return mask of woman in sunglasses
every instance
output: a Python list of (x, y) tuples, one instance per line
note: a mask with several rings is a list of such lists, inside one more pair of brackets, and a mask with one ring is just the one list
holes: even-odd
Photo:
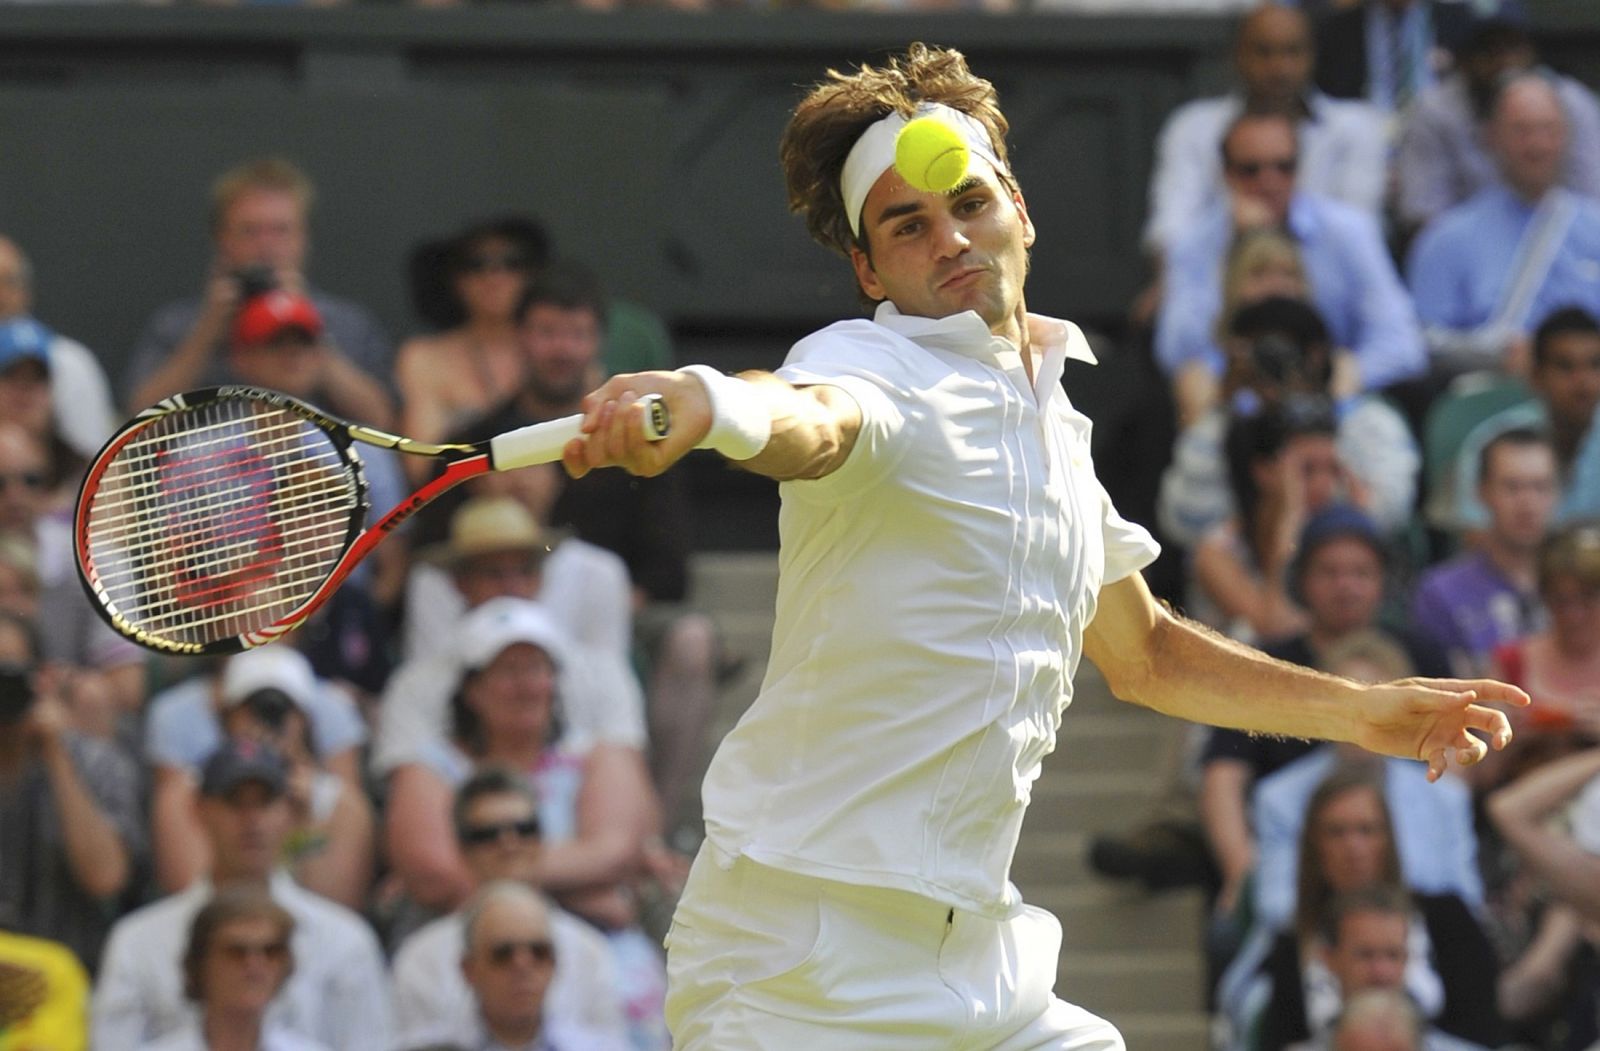
[(397, 352), (395, 374), (402, 401), (401, 432), (423, 441), (438, 441), (464, 423), (482, 415), (502, 397), (521, 386), (524, 360), (516, 339), (516, 308), (531, 276), (547, 262), (548, 244), (543, 230), (530, 219), (506, 217), (471, 226), (448, 241), (425, 243), (413, 251), (409, 265), (414, 309), (434, 330), (408, 340)]
[(196, 1022), (144, 1047), (146, 1051), (324, 1051), (323, 1045), (266, 1021), (267, 1010), (293, 971), (294, 961), (290, 946), (294, 925), (291, 915), (258, 888), (234, 887), (223, 889), (195, 915), (183, 961), (186, 994), (198, 1006)]

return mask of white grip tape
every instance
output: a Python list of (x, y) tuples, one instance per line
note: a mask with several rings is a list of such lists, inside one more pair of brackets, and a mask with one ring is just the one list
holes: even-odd
[(771, 411), (765, 400), (744, 380), (728, 375), (708, 366), (696, 364), (682, 367), (677, 371), (694, 375), (705, 387), (711, 403), (712, 428), (696, 448), (713, 450), (732, 460), (746, 460), (758, 455), (765, 447), (771, 438)]
[[(582, 414), (577, 414), (512, 430), (494, 437), (489, 442), (491, 461), (494, 470), (501, 471), (560, 460), (566, 444), (581, 434)], [(666, 404), (660, 395), (652, 394), (643, 397), (636, 403), (644, 406), (642, 429), (646, 439), (657, 441), (666, 436), (670, 426), (666, 411)]]

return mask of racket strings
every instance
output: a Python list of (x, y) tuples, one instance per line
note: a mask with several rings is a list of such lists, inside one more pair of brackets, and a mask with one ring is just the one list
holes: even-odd
[(336, 565), (345, 548), (351, 519), (361, 501), (354, 468), (322, 429), (295, 414), (253, 399), (218, 400), (164, 415), (121, 448), (104, 472), (89, 510), (86, 532), (94, 581), (109, 609), (138, 631), (180, 644), (201, 645), (268, 627), (310, 599)]

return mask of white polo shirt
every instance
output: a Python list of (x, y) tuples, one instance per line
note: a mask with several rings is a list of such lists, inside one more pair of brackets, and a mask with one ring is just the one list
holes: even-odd
[(718, 749), (703, 789), (708, 836), (720, 853), (823, 878), (907, 890), (973, 910), (1003, 915), (1019, 900), (1007, 877), (1033, 781), (1054, 743), (1100, 588), (1150, 564), (1159, 548), (1146, 530), (1119, 517), (1092, 471), (1089, 420), (1072, 407), (1060, 383), (1065, 358), (1095, 361), (1076, 325), (1030, 314), (1030, 338), (1043, 354), (1031, 388), (1016, 346), (992, 335), (975, 312), (938, 320), (906, 316), (884, 303), (873, 319), (839, 322), (798, 342), (778, 375), (793, 383), (836, 385), (860, 404), (863, 428), (846, 463), (823, 479), (782, 485), (780, 577), (771, 661), (759, 697)]

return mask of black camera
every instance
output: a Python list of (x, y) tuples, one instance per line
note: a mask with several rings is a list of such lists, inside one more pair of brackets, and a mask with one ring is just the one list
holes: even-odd
[(246, 300), (279, 288), (277, 272), (273, 267), (263, 264), (244, 267), (234, 271), (233, 275), (239, 286), (241, 299)]
[(1267, 333), (1252, 341), (1250, 349), (1251, 361), (1255, 371), (1261, 379), (1278, 384), (1285, 384), (1302, 374), (1303, 354), (1301, 347), (1286, 335), (1279, 333)]
[(0, 664), (0, 725), (11, 725), (20, 721), (32, 705), (34, 698), (32, 672), (27, 666), (7, 662)]
[(255, 691), (246, 696), (241, 703), (253, 716), (274, 733), (281, 732), (289, 716), (297, 707), (294, 701), (284, 692), (276, 688), (266, 687)]

